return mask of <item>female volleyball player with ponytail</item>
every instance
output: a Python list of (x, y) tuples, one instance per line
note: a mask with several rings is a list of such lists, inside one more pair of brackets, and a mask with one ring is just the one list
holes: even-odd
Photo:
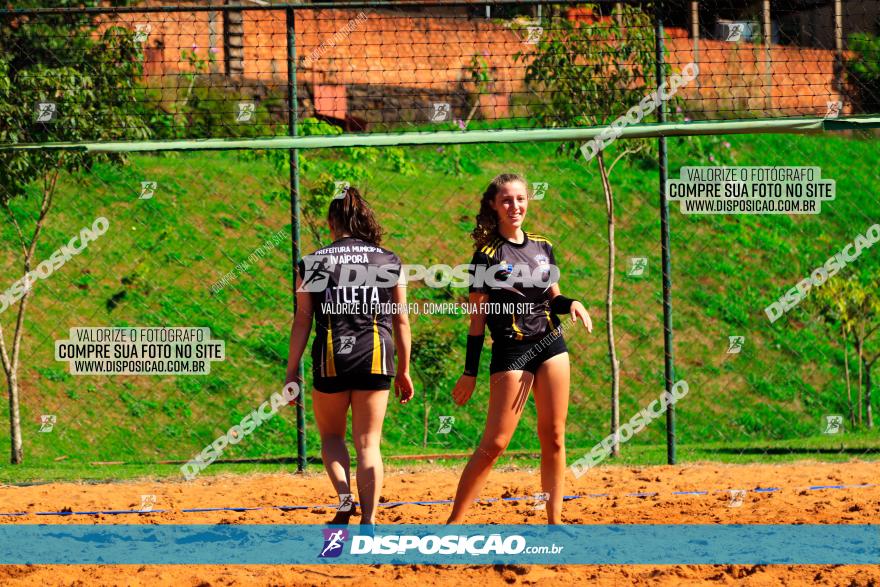
[[(561, 296), (559, 285), (552, 280), (534, 281), (514, 279), (515, 275), (545, 276), (556, 270), (552, 244), (545, 237), (522, 230), (529, 202), (525, 178), (516, 174), (502, 174), (493, 179), (482, 197), (476, 227), (471, 235), (475, 242), (474, 268), (469, 300), (472, 308), (464, 371), (453, 389), (453, 399), (459, 405), (465, 405), (474, 391), (486, 325), (492, 337), (488, 410), (483, 437), (464, 470), (458, 485), (453, 508), (447, 523), (460, 523), (483, 487), (493, 465), (505, 450), (517, 426), (530, 391), (533, 386), (537, 413), (537, 432), (541, 447), (541, 479), (543, 491), (549, 494), (546, 510), (549, 524), (560, 524), (566, 467), (565, 426), (568, 406), (570, 376), (568, 355), (557, 315), (570, 315), (572, 323), (579, 319), (591, 333), (591, 319), (581, 302)], [(487, 268), (485, 280), (481, 279), (481, 267)]]
[[(349, 187), (341, 198), (333, 200), (329, 206), (328, 221), (333, 243), (300, 260), (296, 282), (297, 309), (291, 332), (286, 383), (298, 380), (299, 364), (309, 337), (313, 316), (316, 329), (312, 350), (313, 386), (312, 404), (321, 440), (324, 465), (338, 495), (351, 495), (349, 451), (345, 443), (348, 409), (352, 414), (352, 436), (357, 456), (357, 489), (362, 511), (361, 524), (373, 524), (383, 482), (383, 465), (379, 446), (392, 378), (399, 403), (407, 403), (414, 393), (409, 367), (411, 339), (407, 315), (405, 283), (401, 281), (401, 262), (396, 254), (380, 246), (382, 231), (371, 209), (355, 187)], [(346, 511), (341, 507), (330, 524), (347, 524), (354, 511), (353, 505)], [(376, 281), (353, 284), (342, 281), (352, 274), (374, 276)], [(399, 360), (395, 373), (395, 353)]]

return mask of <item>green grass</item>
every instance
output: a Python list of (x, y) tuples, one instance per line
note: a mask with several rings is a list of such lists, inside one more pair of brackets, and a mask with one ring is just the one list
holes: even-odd
[[(91, 174), (61, 178), (54, 205), (36, 251), (41, 260), (100, 214), (111, 220), (110, 231), (37, 287), (29, 307), (21, 359), (26, 468), (0, 470), (0, 479), (44, 479), (54, 475), (124, 477), (165, 470), (152, 467), (91, 468), (91, 461), (151, 462), (189, 459), (279, 388), (285, 369), (291, 313), (291, 253), (289, 245), (278, 245), (214, 296), (210, 288), (280, 228), (290, 229), (289, 207), (283, 196), (286, 178), (265, 161), (248, 161), (232, 151), (132, 157), (126, 167), (95, 166)], [(684, 216), (674, 207), (671, 214), (676, 377), (688, 380), (691, 392), (677, 407), (681, 458), (695, 456), (717, 460), (740, 458), (704, 447), (791, 447), (790, 458), (802, 458), (801, 441), (834, 448), (836, 440), (817, 436), (823, 415), (847, 412), (840, 343), (801, 306), (771, 326), (762, 309), (878, 219), (877, 187), (880, 158), (875, 142), (847, 136), (758, 135), (701, 139), (699, 156), (676, 139), (670, 139), (671, 178), (682, 165), (709, 164), (708, 156), (742, 165), (817, 165), (837, 183), (837, 200), (825, 204), (820, 216)], [(531, 202), (526, 228), (550, 237), (562, 268), (562, 292), (585, 301), (596, 327), (592, 336), (577, 330), (567, 337), (572, 359), (572, 396), (567, 429), (569, 446), (590, 447), (607, 435), (609, 372), (605, 342), (604, 297), (606, 263), (605, 204), (596, 167), (560, 157), (552, 144), (489, 145), (405, 148), (416, 172), (406, 176), (380, 156), (364, 188), (387, 234), (385, 244), (409, 263), (459, 263), (470, 261), (469, 233), (481, 191), (492, 177), (503, 170), (524, 171), (530, 180), (551, 183), (545, 199)], [(625, 421), (661, 393), (663, 378), (662, 320), (656, 166), (649, 162), (617, 166), (612, 177), (617, 217), (615, 324), (621, 368), (621, 419)], [(413, 336), (420, 345), (448, 344), (452, 351), (428, 361), (415, 356), (416, 399), (404, 408), (392, 402), (383, 434), (386, 455), (467, 451), (483, 431), (488, 349), (476, 393), (466, 409), (455, 407), (448, 394), (462, 364), (467, 320), (462, 316), (414, 316)], [(68, 375), (66, 364), (54, 361), (53, 341), (65, 338), (71, 326), (207, 326), (226, 343), (227, 359), (202, 377), (92, 377)], [(288, 408), (223, 455), (229, 458), (269, 458), (294, 454), (296, 433), (292, 407)], [(664, 425), (656, 421), (624, 447), (623, 462), (665, 462)], [(343, 156), (340, 151), (305, 152), (308, 168), (302, 180), (304, 198), (310, 198), (317, 178)], [(510, 449), (530, 452), (538, 449), (534, 409), (530, 403)], [(18, 275), (13, 229), (0, 224), (3, 275)], [(467, 292), (412, 287), (409, 301), (464, 301)], [(302, 231), (304, 252), (317, 248), (327, 233), (322, 218), (306, 218)], [(648, 277), (639, 280), (625, 275), (630, 256), (649, 258)], [(852, 266), (855, 271), (878, 271), (880, 250), (869, 249)], [(35, 185), (28, 200), (12, 204), (19, 213), (34, 217), (37, 202)], [(726, 355), (728, 335), (747, 336), (742, 354)], [(153, 200), (136, 199), (143, 180), (160, 184)], [(309, 408), (307, 420), (309, 455), (317, 455), (317, 437)], [(438, 415), (455, 416), (453, 434), (437, 434)], [(58, 416), (52, 433), (38, 433), (40, 413)], [(879, 433), (862, 428), (857, 437), (874, 447)], [(0, 314), (8, 342), (14, 312)], [(461, 157), (464, 172), (450, 174), (454, 153)], [(790, 456), (765, 453), (747, 456), (769, 461)], [(0, 420), (8, 419), (3, 401)]]
[[(802, 460), (826, 462), (846, 462), (852, 460), (875, 460), (880, 458), (880, 442), (874, 434), (855, 433), (833, 437), (814, 437), (768, 443), (741, 442), (678, 446), (677, 460), (678, 464), (703, 462), (707, 461), (732, 464), (771, 463), (790, 463)], [(178, 464), (107, 464), (73, 463), (28, 464), (0, 469), (0, 484), (27, 484), (57, 482), (97, 482), (153, 479), (171, 481), (184, 481)], [(413, 452), (407, 448), (390, 453), (387, 447), (384, 451), (386, 470), (426, 467), (463, 468), (467, 455), (453, 457), (446, 453)], [(293, 457), (284, 462), (214, 463), (199, 475), (204, 478), (226, 475), (275, 474), (290, 474), (297, 470)], [(667, 463), (666, 445), (633, 444), (624, 446), (620, 458), (607, 458), (600, 466), (663, 465)], [(533, 451), (512, 451), (499, 460), (498, 467), (534, 468), (539, 466), (539, 455)], [(570, 461), (588, 453), (591, 447), (568, 447)], [(321, 474), (324, 467), (313, 457), (306, 467), (306, 473)], [(420, 458), (405, 458), (409, 455)]]

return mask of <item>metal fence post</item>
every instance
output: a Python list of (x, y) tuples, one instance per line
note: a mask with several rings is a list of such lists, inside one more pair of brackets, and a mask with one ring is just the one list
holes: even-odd
[[(300, 238), (299, 159), (297, 149), (290, 149), (289, 154), (291, 231), (292, 256), (293, 264), (293, 296), (294, 316), (297, 308), (296, 293), (296, 280), (297, 264), (300, 257)], [(297, 100), (296, 77), (295, 16), (293, 8), (287, 7), (285, 11), (286, 17), (287, 36), (288, 106), (288, 127), (289, 135), (293, 136), (297, 135)], [(306, 455), (304, 406), (304, 391), (301, 389), (296, 401), (297, 443), (297, 454), (298, 472), (304, 472), (307, 460)], [(303, 368), (301, 360), (298, 369), (299, 380), (303, 383)]]
[[(667, 393), (671, 394), (674, 380), (672, 315), (671, 294), (671, 261), (669, 236), (669, 206), (666, 198), (667, 168), (668, 163), (666, 138), (662, 135), (658, 140), (659, 185), (660, 205), (662, 272), (664, 340), (664, 356), (665, 388)], [(664, 0), (658, 0), (655, 6), (655, 31), (656, 77), (658, 92), (665, 81), (664, 38), (663, 16), (665, 8)], [(666, 410), (667, 433), (667, 464), (676, 464), (675, 405), (670, 402)], [(658, 109), (658, 119), (661, 124), (666, 122), (665, 102), (661, 100)]]

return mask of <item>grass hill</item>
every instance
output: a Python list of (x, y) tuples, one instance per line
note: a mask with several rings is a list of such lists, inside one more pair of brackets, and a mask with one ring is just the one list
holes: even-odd
[[(126, 167), (96, 166), (89, 175), (63, 176), (36, 255), (41, 261), (100, 215), (111, 221), (106, 234), (36, 287), (29, 306), (21, 358), (25, 459), (30, 464), (101, 461), (151, 462), (190, 458), (280, 388), (284, 374), (292, 309), (291, 254), (289, 238), (254, 262), (246, 259), (280, 229), (289, 237), (291, 221), (284, 174), (278, 174), (269, 162), (230, 151), (133, 156)], [(814, 216), (696, 216), (671, 209), (673, 308), (676, 378), (688, 380), (691, 392), (678, 406), (678, 439), (683, 457), (704, 444), (741, 451), (744, 443), (781, 450), (802, 438), (819, 449), (857, 438), (861, 446), (880, 447), (877, 430), (824, 438), (819, 425), (823, 415), (847, 413), (840, 340), (801, 307), (771, 325), (762, 310), (879, 219), (880, 154), (874, 141), (852, 136), (742, 135), (699, 140), (694, 148), (670, 139), (671, 178), (681, 166), (714, 164), (821, 166), (823, 176), (836, 180), (837, 197)], [(605, 206), (597, 167), (557, 156), (554, 143), (405, 148), (406, 165), (380, 154), (364, 187), (387, 233), (385, 244), (409, 263), (452, 265), (470, 260), (469, 237), (480, 196), (490, 178), (503, 171), (523, 172), (531, 182), (549, 182), (545, 198), (531, 201), (525, 229), (545, 235), (554, 243), (565, 295), (582, 299), (594, 319), (594, 333), (570, 330), (572, 389), (568, 428), (571, 461), (608, 434), (609, 377), (604, 312), (607, 249)], [(617, 215), (616, 329), (621, 367), (621, 421), (625, 421), (663, 392), (663, 359), (657, 171), (654, 163), (620, 164), (612, 174)], [(465, 409), (455, 407), (448, 394), (463, 365), (466, 316), (413, 316), (417, 397), (408, 406), (391, 405), (385, 427), (386, 454), (469, 451), (482, 431), (487, 393), (488, 350), (474, 397)], [(76, 326), (205, 326), (226, 343), (227, 359), (205, 376), (72, 376), (54, 357), (54, 343)], [(223, 455), (227, 457), (269, 457), (295, 454), (294, 408), (287, 408)], [(342, 155), (338, 151), (304, 152), (307, 164), (302, 183), (305, 198)], [(8, 222), (2, 225), (4, 290), (21, 275), (13, 230)], [(409, 301), (465, 301), (467, 292), (414, 285)], [(530, 402), (511, 449), (537, 449), (533, 406)], [(303, 251), (316, 249), (327, 234), (320, 217), (302, 226)], [(663, 443), (664, 425), (655, 421), (623, 450)], [(867, 249), (849, 270), (877, 272), (880, 265), (880, 249)], [(648, 257), (648, 275), (639, 279), (626, 274), (629, 257)], [(250, 266), (215, 294), (211, 287), (243, 261)], [(36, 215), (36, 187), (28, 200), (12, 203), (18, 213)], [(154, 199), (138, 200), (142, 180), (159, 182)], [(317, 436), (307, 402), (309, 454), (317, 456)], [(728, 335), (746, 336), (741, 354), (727, 354)], [(41, 413), (58, 416), (53, 432), (38, 432)], [(437, 434), (440, 414), (456, 417), (451, 434)], [(7, 341), (11, 341), (14, 309), (0, 315)], [(8, 420), (5, 403), (0, 418)]]

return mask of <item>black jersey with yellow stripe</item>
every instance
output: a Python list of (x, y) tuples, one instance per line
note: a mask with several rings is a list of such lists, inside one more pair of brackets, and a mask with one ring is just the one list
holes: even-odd
[[(401, 270), (401, 261), (395, 253), (355, 237), (344, 237), (306, 257), (298, 263), (303, 289), (311, 293), (316, 332), (312, 347), (312, 366), (314, 376), (333, 377), (344, 374), (378, 374), (391, 376), (395, 374), (395, 350), (392, 333), (392, 294)], [(370, 280), (364, 284), (350, 285), (342, 283), (341, 275), (344, 270), (351, 276), (361, 271), (368, 275), (375, 275), (379, 268), (392, 279)], [(305, 260), (310, 267), (307, 272)]]
[[(488, 268), (500, 266), (493, 274), (497, 284), (485, 283), (471, 283), (470, 292), (488, 293), (487, 325), (493, 340), (531, 340), (538, 339), (556, 330), (561, 321), (550, 311), (549, 303), (551, 283), (530, 284), (513, 281), (509, 284), (504, 283), (505, 276), (515, 272), (514, 265), (520, 274), (527, 273), (531, 275), (547, 274), (550, 267), (556, 265), (552, 244), (547, 238), (535, 233), (525, 232), (523, 243), (514, 243), (498, 235), (474, 253), (471, 263), (475, 268), (481, 266)], [(472, 269), (472, 277), (479, 274)]]

